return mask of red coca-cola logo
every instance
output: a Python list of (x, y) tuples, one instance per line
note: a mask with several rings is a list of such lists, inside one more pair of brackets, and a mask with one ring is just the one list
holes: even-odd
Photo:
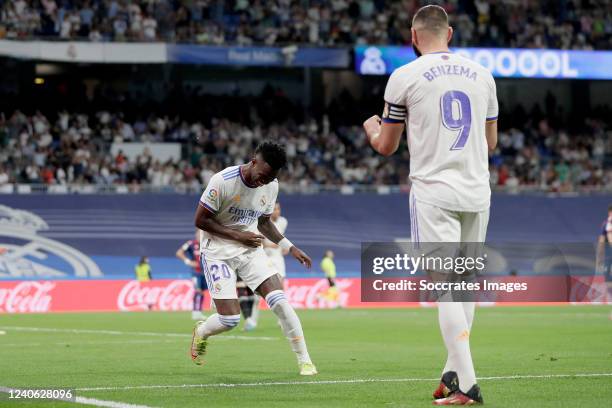
[(33, 312), (49, 312), (52, 299), (51, 291), (55, 288), (55, 284), (51, 282), (44, 282), (26, 281), (18, 284), (12, 288), (0, 288), (0, 312), (18, 313)]
[(191, 282), (187, 280), (175, 280), (165, 285), (160, 285), (154, 282), (148, 282), (144, 283), (136, 281), (132, 281), (126, 284), (121, 290), (117, 298), (117, 305), (120, 310), (128, 311), (154, 309), (155, 310), (170, 310), (174, 311), (185, 310), (190, 310), (192, 306), (193, 292), (193, 286)]
[(285, 286), (285, 291), (288, 299), (292, 306), (298, 308), (327, 308), (337, 306), (345, 307), (349, 306), (350, 296), (350, 292), (349, 288), (353, 285), (353, 281), (349, 279), (336, 279), (335, 282), (339, 292), (338, 302), (331, 302), (323, 296), (329, 287), (328, 280), (322, 279), (317, 281), (313, 284), (299, 285), (294, 285), (290, 279)]

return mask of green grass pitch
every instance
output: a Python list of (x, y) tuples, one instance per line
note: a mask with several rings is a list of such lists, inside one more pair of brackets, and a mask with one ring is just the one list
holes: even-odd
[[(299, 377), (294, 356), (270, 312), (262, 312), (260, 327), (250, 334), (238, 330), (211, 340), (207, 364), (201, 367), (195, 366), (187, 356), (192, 324), (187, 313), (129, 313), (0, 315), (0, 329), (7, 333), (0, 336), (0, 387), (72, 387), (82, 397), (155, 407), (431, 407), (431, 393), (437, 384), (433, 379), (438, 377), (445, 361), (445, 352), (439, 332), (436, 309), (353, 309), (349, 310), (312, 310), (298, 311), (303, 323), (310, 353), (321, 374), (313, 377)], [(608, 407), (612, 398), (612, 322), (609, 318), (610, 308), (601, 306), (561, 307), (512, 307), (478, 308), (471, 339), (473, 356), (486, 407)], [(5, 395), (0, 406), (74, 407), (72, 402), (8, 402)]]

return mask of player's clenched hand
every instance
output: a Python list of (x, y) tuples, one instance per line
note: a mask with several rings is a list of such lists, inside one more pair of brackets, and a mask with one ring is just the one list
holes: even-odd
[(363, 127), (370, 142), (373, 138), (379, 135), (381, 130), (381, 119), (378, 115), (374, 115), (368, 119), (363, 123)]
[(238, 237), (238, 241), (247, 246), (255, 248), (261, 246), (265, 237), (263, 235), (247, 231), (248, 232), (240, 232)]
[(296, 259), (303, 265), (304, 265), (309, 269), (311, 268), (312, 262), (311, 258), (298, 248), (294, 246), (292, 246), (290, 250), (291, 255)]

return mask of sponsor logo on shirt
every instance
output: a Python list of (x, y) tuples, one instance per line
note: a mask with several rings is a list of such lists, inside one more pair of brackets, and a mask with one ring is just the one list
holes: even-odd
[(232, 216), (231, 221), (238, 224), (249, 225), (256, 221), (263, 213), (263, 211), (259, 211), (251, 209), (242, 209), (237, 207), (231, 206), (228, 211)]

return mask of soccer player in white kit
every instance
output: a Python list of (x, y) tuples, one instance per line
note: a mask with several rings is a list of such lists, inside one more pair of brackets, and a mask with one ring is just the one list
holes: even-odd
[[(463, 57), (450, 52), (448, 46), (453, 32), (444, 9), (435, 5), (428, 5), (418, 10), (413, 19), (411, 30), (414, 48), (418, 59), (395, 70), (390, 77), (385, 91), (383, 117), (373, 116), (364, 122), (364, 129), (373, 148), (387, 157), (397, 150), (401, 136), (407, 123), (407, 138), (410, 155), (410, 179), (412, 183), (410, 205), (412, 240), (418, 242), (484, 242), (489, 216), (490, 194), (488, 163), (488, 151), (495, 148), (497, 141), (497, 125), (498, 107), (495, 82), (490, 72), (480, 65)], [(439, 323), (448, 354), (440, 385), (434, 393), (435, 405), (466, 405), (483, 402), (476, 380), (469, 344), (469, 335), (474, 315), (474, 302), (439, 301)]]
[(237, 275), (255, 292), (265, 299), (268, 305), (278, 318), (282, 329), (296, 355), (301, 375), (315, 375), (317, 371), (309, 356), (300, 320), (285, 295), (278, 274), (271, 261), (262, 248), (263, 241), (266, 237), (288, 252), (302, 264), (310, 269), (312, 260), (278, 231), (271, 220), (279, 188), (277, 174), (286, 164), (286, 153), (279, 144), (264, 142), (257, 147), (254, 158), (248, 163), (227, 168), (213, 176), (201, 197), (195, 216), (195, 226), (202, 230), (201, 255), (202, 269), (207, 280), (209, 292), (215, 303), (217, 312), (204, 321), (198, 322), (194, 328), (191, 349), (192, 360), (198, 365), (203, 364), (209, 337), (232, 329), (238, 325), (240, 320), (240, 309), (236, 289)]

